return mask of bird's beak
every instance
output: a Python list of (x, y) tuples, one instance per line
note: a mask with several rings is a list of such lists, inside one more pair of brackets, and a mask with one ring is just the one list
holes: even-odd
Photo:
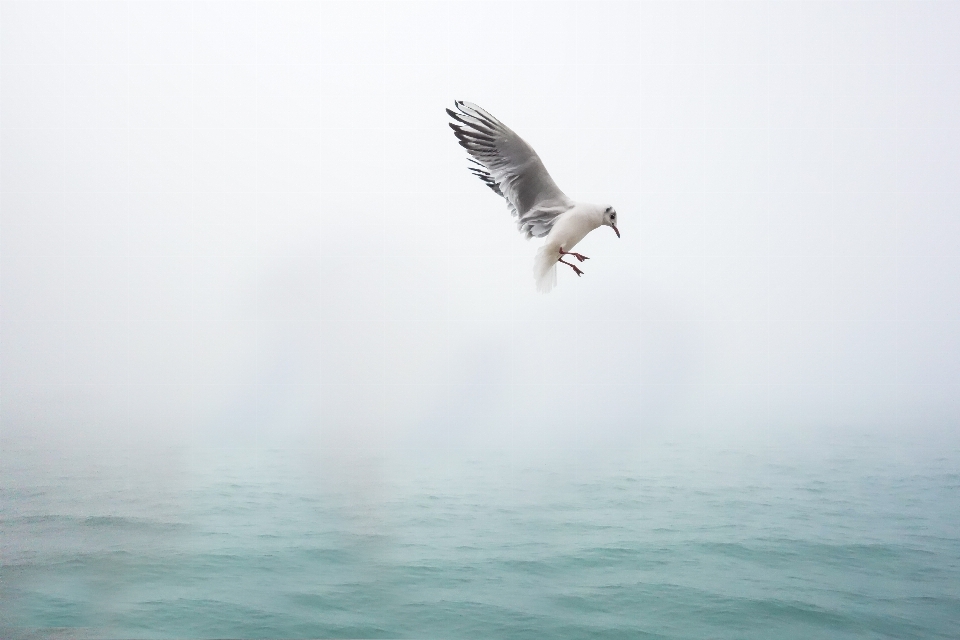
[(621, 237), (618, 229), (615, 224), (611, 224), (611, 226), (619, 238)]

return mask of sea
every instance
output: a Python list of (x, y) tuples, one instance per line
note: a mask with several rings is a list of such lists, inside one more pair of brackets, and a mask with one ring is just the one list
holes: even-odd
[(311, 451), (309, 447), (60, 447), (10, 444), (2, 450), (0, 638), (554, 638), (767, 639), (960, 638), (960, 447), (956, 438), (861, 434), (814, 437), (802, 443), (749, 444), (681, 437), (603, 451), (572, 451), (540, 456), (509, 451), (423, 451), (406, 455), (351, 456)]

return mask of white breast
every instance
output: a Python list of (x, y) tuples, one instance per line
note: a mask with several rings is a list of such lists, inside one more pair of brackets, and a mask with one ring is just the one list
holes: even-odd
[(561, 248), (565, 251), (570, 251), (591, 231), (600, 226), (598, 217), (593, 210), (595, 207), (578, 203), (575, 207), (563, 214), (557, 220), (546, 239), (545, 244), (555, 248)]

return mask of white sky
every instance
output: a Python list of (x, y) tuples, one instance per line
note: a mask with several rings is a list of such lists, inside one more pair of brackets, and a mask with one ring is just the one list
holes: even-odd
[[(960, 415), (960, 6), (954, 2), (646, 2), (570, 4), (401, 3), (2, 2), (0, 8), (0, 419), (6, 440), (291, 443), (331, 451), (477, 447), (613, 448), (638, 443), (644, 434), (802, 433), (846, 428), (895, 430), (956, 429)], [(479, 103), (531, 143), (568, 196), (617, 206), (623, 239), (602, 228), (578, 246), (590, 259), (580, 280), (564, 269), (551, 296), (536, 295), (530, 270), (537, 244), (520, 238), (503, 202), (470, 174), (442, 111), (457, 98)]]

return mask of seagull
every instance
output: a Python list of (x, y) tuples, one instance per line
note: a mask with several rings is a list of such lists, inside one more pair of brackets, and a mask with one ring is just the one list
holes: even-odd
[(517, 219), (518, 229), (528, 238), (547, 238), (534, 259), (534, 277), (538, 292), (547, 293), (556, 285), (556, 264), (562, 263), (572, 268), (579, 277), (584, 272), (576, 265), (563, 259), (570, 255), (581, 263), (589, 258), (572, 250), (589, 232), (605, 225), (611, 227), (620, 238), (616, 210), (611, 206), (576, 202), (563, 193), (557, 186), (534, 149), (513, 131), (485, 110), (472, 103), (458, 100), (455, 104), (456, 111), (447, 108), (446, 112), (455, 121), (449, 123), (461, 145), (471, 156), (469, 170), (495, 192), (506, 200), (511, 213)]

